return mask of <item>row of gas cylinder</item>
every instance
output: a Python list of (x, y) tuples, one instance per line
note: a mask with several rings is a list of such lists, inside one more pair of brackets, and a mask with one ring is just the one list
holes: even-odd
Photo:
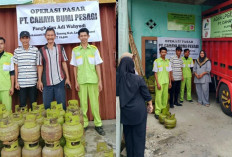
[[(0, 104), (0, 141), (2, 141), (4, 145), (1, 152), (2, 157), (44, 157), (84, 157), (85, 155), (85, 148), (84, 150), (85, 142), (83, 124), (83, 116), (77, 100), (70, 100), (66, 112), (63, 109), (62, 104), (57, 104), (56, 100), (51, 103), (51, 109), (45, 110), (43, 104), (37, 106), (37, 103), (33, 103), (33, 110), (27, 111), (27, 107), (22, 107), (16, 106), (14, 114), (6, 110), (5, 105)], [(18, 140), (19, 136), (23, 141), (23, 147), (21, 150)], [(60, 141), (64, 141), (64, 137), (66, 142), (64, 149), (61, 145)], [(42, 148), (40, 144), (41, 137), (44, 142), (44, 147)]]

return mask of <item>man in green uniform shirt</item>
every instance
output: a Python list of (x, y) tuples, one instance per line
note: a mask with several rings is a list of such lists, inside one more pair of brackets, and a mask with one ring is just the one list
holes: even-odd
[(14, 67), (13, 58), (13, 54), (4, 51), (5, 43), (5, 39), (2, 37), (0, 37), (0, 103), (5, 104), (7, 110), (10, 111), (11, 111), (12, 107), (12, 100), (11, 96), (13, 95), (14, 91)]
[(155, 118), (158, 119), (162, 109), (166, 108), (167, 107), (168, 99), (168, 89), (171, 88), (171, 82), (170, 75), (170, 71), (172, 71), (171, 65), (168, 59), (165, 58), (167, 51), (166, 47), (162, 47), (159, 49), (160, 53), (160, 58), (159, 58), (154, 61), (153, 68), (153, 72), (155, 72), (155, 90), (156, 94), (155, 103)]
[(73, 48), (72, 53), (72, 58), (70, 64), (74, 66), (75, 87), (78, 92), (78, 96), (79, 94), (81, 108), (83, 112), (84, 120), (84, 126), (85, 130), (87, 129), (88, 125), (88, 119), (87, 115), (88, 105), (88, 97), (89, 97), (92, 113), (94, 118), (95, 130), (101, 135), (105, 135), (105, 133), (102, 127), (102, 123), (99, 111), (99, 92), (101, 92), (102, 88), (102, 84), (100, 68), (100, 64), (102, 64), (103, 60), (101, 59), (100, 54), (96, 46), (88, 44), (89, 32), (88, 28), (83, 28), (78, 31), (78, 38), (79, 38), (81, 42), (80, 46)]
[(184, 52), (184, 57), (182, 57), (183, 63), (183, 75), (184, 79), (185, 80), (181, 81), (180, 98), (180, 103), (183, 103), (184, 97), (184, 93), (185, 87), (186, 85), (187, 93), (187, 99), (189, 102), (193, 102), (192, 100), (191, 93), (192, 77), (192, 75), (193, 61), (191, 57), (189, 57), (190, 51), (189, 49), (185, 49)]

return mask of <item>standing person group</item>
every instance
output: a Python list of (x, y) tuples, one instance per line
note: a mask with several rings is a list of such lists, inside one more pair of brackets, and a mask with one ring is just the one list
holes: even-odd
[[(196, 85), (196, 89), (198, 97), (198, 104), (203, 104), (201, 105), (209, 106), (209, 84), (211, 81), (210, 72), (211, 68), (211, 64), (204, 51), (201, 51), (199, 57), (193, 65), (193, 60), (190, 56), (189, 58), (190, 52), (189, 48), (184, 50), (184, 55), (185, 56), (181, 57), (182, 48), (177, 46), (176, 51), (176, 55), (172, 56), (169, 60), (165, 58), (167, 51), (166, 47), (161, 47), (159, 51), (161, 57), (155, 60), (153, 66), (153, 70), (155, 78), (155, 90), (156, 94), (155, 105), (155, 118), (158, 119), (162, 109), (167, 108), (168, 98), (168, 89), (170, 88), (169, 92), (170, 96), (169, 104), (170, 102), (170, 108), (174, 108), (174, 105), (178, 106), (182, 106), (184, 99), (184, 92), (186, 87), (187, 93), (187, 101), (192, 102), (191, 90), (192, 84), (192, 76), (194, 73), (195, 79), (194, 77), (194, 82)], [(180, 92), (180, 97), (178, 96)]]
[[(176, 47), (176, 54), (169, 59), (166, 58), (168, 48), (164, 47), (159, 48), (160, 58), (156, 59), (153, 64), (153, 69), (155, 80), (155, 91), (156, 95), (155, 100), (155, 118), (158, 119), (160, 114), (163, 109), (167, 108), (168, 100), (168, 94), (170, 94), (170, 107), (174, 109), (174, 105), (181, 106), (184, 100), (184, 95), (185, 87), (187, 90), (187, 101), (192, 102), (191, 90), (192, 82), (192, 73), (195, 76), (194, 81), (198, 97), (198, 103), (209, 107), (209, 82), (211, 82), (210, 76), (211, 64), (204, 51), (200, 51), (199, 57), (193, 65), (193, 60), (190, 56), (189, 58), (190, 52), (189, 48), (184, 50), (184, 56), (181, 58), (182, 47)], [(126, 148), (128, 157), (143, 157), (144, 153), (146, 137), (146, 130), (147, 112), (151, 114), (153, 108), (152, 105), (152, 99), (144, 81), (141, 77), (135, 74), (133, 55), (125, 52), (120, 59), (120, 63), (116, 75), (116, 93), (119, 98), (120, 103), (121, 121), (123, 125), (123, 131), (125, 139)], [(146, 110), (145, 101), (148, 105)], [(75, 59), (83, 58), (81, 56)], [(80, 88), (78, 84), (76, 88)], [(178, 97), (180, 92), (180, 98)]]
[[(26, 31), (22, 31), (20, 34), (20, 39), (22, 46), (18, 47), (14, 52), (14, 56), (10, 53), (4, 51), (6, 40), (1, 36), (0, 38), (0, 103), (5, 104), (8, 111), (12, 110), (12, 96), (15, 88), (19, 91), (20, 107), (25, 107), (27, 103), (27, 98), (29, 98), (30, 105), (37, 100), (37, 88), (43, 93), (43, 102), (46, 109), (50, 107), (50, 103), (55, 99), (58, 104), (62, 103), (64, 109), (66, 109), (66, 97), (65, 86), (72, 89), (67, 64), (68, 59), (65, 50), (63, 46), (55, 43), (56, 34), (53, 28), (50, 27), (46, 29), (45, 36), (47, 44), (38, 50), (36, 47), (30, 45), (30, 33)], [(102, 84), (100, 64), (104, 61), (101, 58), (97, 47), (88, 44), (89, 32), (87, 28), (83, 28), (78, 31), (78, 37), (81, 41), (80, 46), (75, 47), (72, 52), (72, 59), (70, 63), (74, 68), (75, 87), (78, 92), (80, 103), (84, 116), (84, 126), (87, 130), (88, 122), (87, 112), (88, 108), (88, 96), (90, 100), (91, 108), (94, 119), (95, 129), (100, 135), (105, 135), (102, 125), (99, 108), (99, 93), (102, 89)]]

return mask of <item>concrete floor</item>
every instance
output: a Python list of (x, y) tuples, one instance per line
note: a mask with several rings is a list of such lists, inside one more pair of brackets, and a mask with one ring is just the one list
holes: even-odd
[(147, 139), (146, 144), (145, 157), (153, 157), (157, 156), (168, 157), (232, 157), (232, 118), (226, 115), (221, 111), (220, 104), (216, 102), (215, 97), (215, 93), (210, 93), (211, 102), (211, 106), (209, 107), (201, 106), (197, 105), (197, 100), (196, 96), (193, 96), (194, 103), (190, 103), (185, 101), (182, 107), (175, 107), (174, 109), (170, 109), (171, 114), (175, 113), (177, 121), (177, 125), (176, 128), (169, 130), (162, 125), (154, 118), (154, 114), (148, 114), (147, 131)]
[(94, 124), (92, 120), (89, 124), (88, 130), (85, 132), (86, 148), (85, 146), (86, 152), (86, 157), (101, 157), (101, 156), (97, 154), (97, 143), (100, 142), (106, 142), (109, 148), (113, 148), (115, 155), (116, 143), (115, 145), (116, 141), (116, 121), (114, 120), (103, 120), (103, 128), (106, 133), (106, 135), (105, 136), (101, 136), (96, 132), (94, 128)]

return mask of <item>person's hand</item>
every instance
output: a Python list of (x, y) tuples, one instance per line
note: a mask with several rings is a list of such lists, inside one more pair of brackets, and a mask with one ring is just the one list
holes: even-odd
[(183, 82), (184, 78), (182, 74), (182, 79), (181, 79)]
[(201, 78), (205, 75), (201, 74), (200, 73), (199, 78)]
[(98, 84), (99, 92), (101, 92), (103, 87), (102, 88), (102, 83), (101, 80)]
[(11, 87), (10, 91), (9, 89), (9, 94), (11, 97), (14, 93), (14, 87)]
[(158, 90), (161, 90), (161, 86), (158, 82), (157, 85)]
[(152, 103), (147, 106), (147, 110), (149, 114), (152, 113), (153, 109), (153, 107)]
[(68, 84), (71, 90), (71, 84), (69, 79), (66, 79), (65, 81), (65, 85), (67, 85)]
[(15, 83), (15, 88), (18, 90), (20, 90), (20, 87), (18, 82)]
[(39, 91), (43, 92), (43, 85), (42, 81), (38, 81), (37, 83), (37, 87), (39, 90)]
[(80, 92), (79, 91), (80, 87), (79, 89), (79, 84), (80, 83), (76, 82), (75, 87), (76, 91)]
[(169, 89), (171, 89), (172, 85), (173, 84), (169, 83)]

